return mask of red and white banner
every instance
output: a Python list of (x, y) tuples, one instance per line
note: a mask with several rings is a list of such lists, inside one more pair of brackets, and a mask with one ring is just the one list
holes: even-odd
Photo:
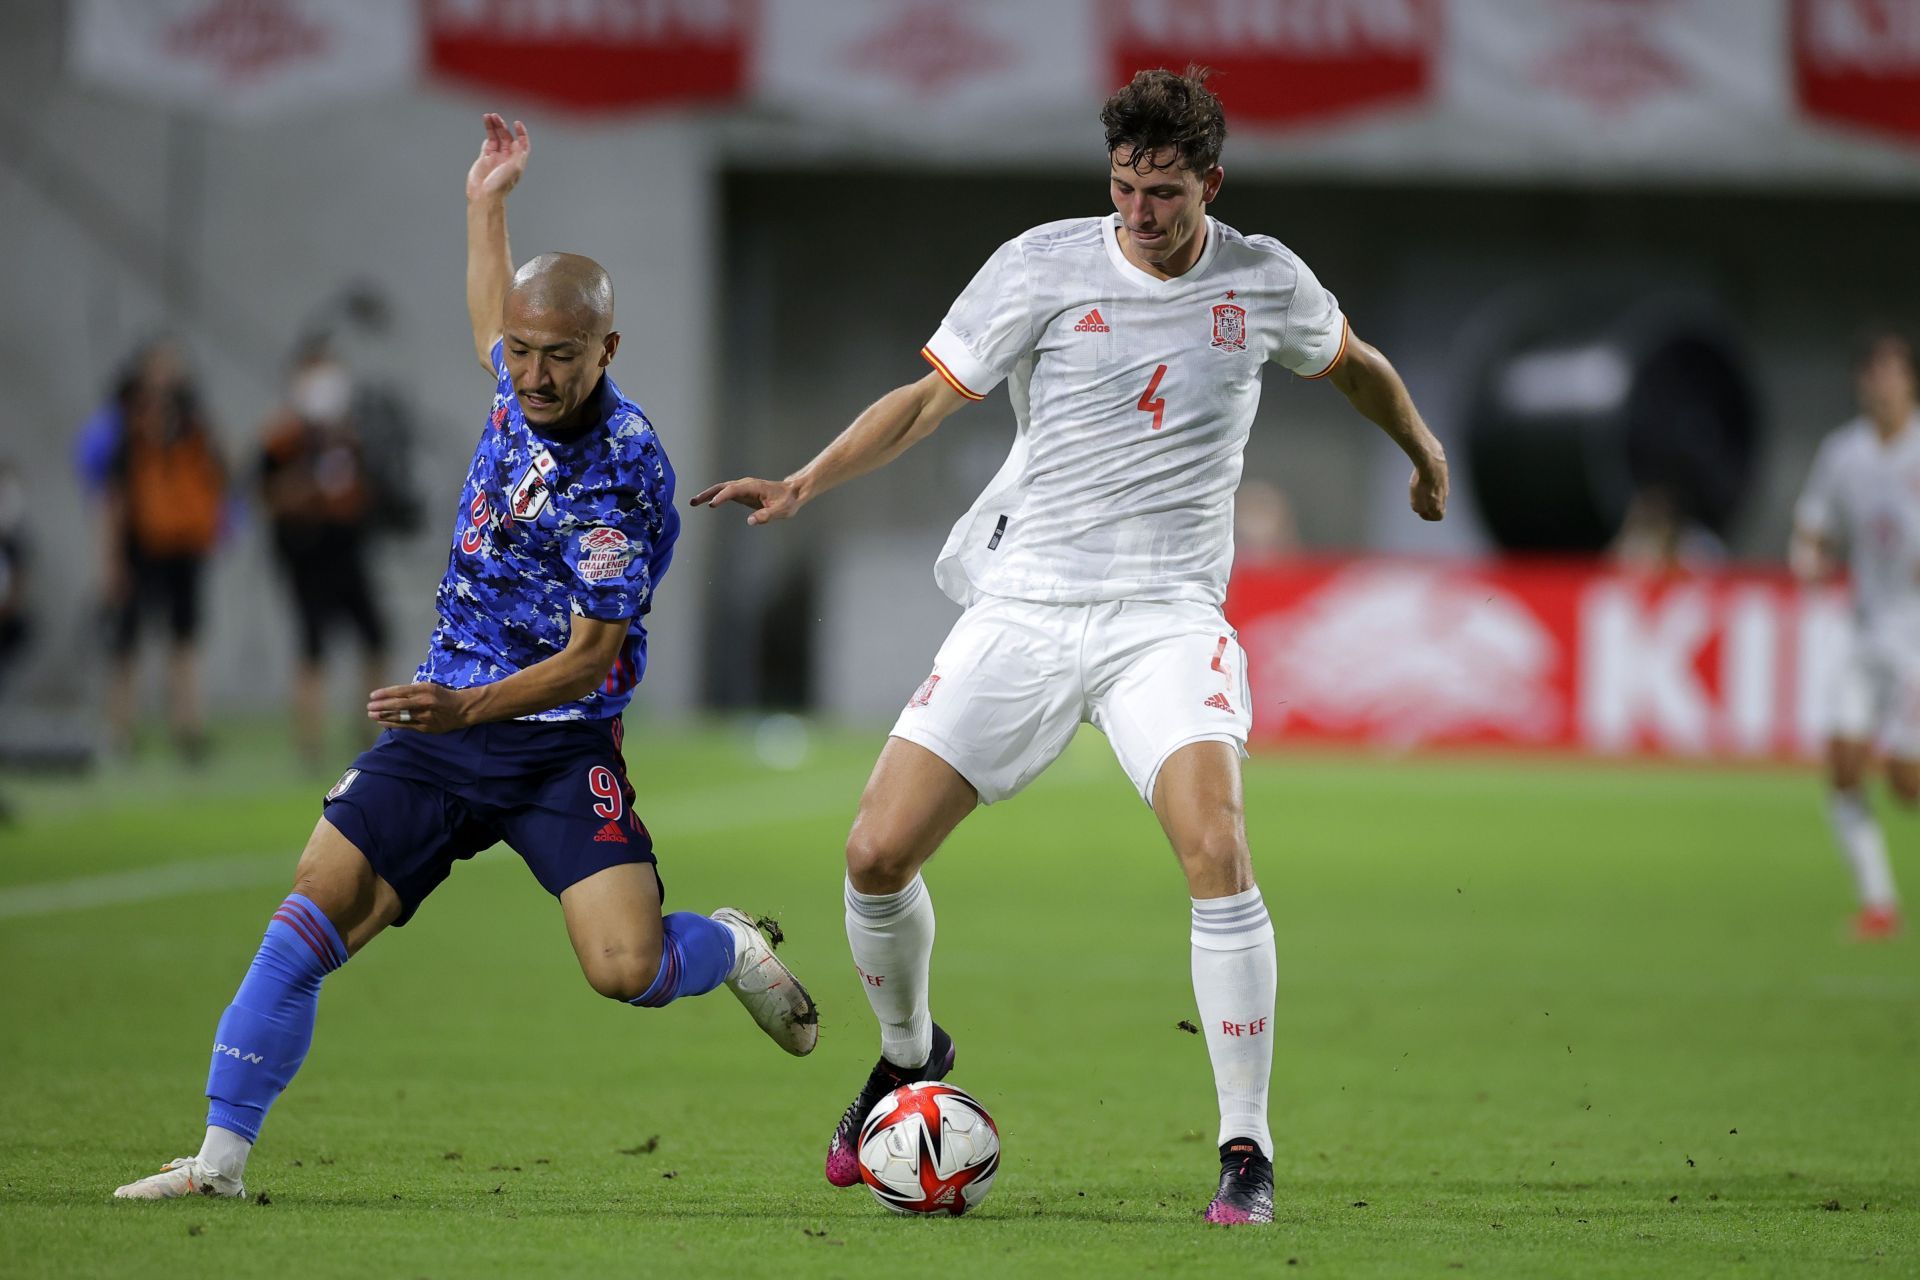
[(1786, 122), (1787, 100), (1780, 62), (1780, 10), (1775, 2), (1711, 0), (1476, 0), (1454, 4), (1449, 15), (1449, 57), (1441, 99), (1471, 129), (1484, 130), (1514, 142), (1531, 140), (1562, 154), (1603, 160), (1637, 156), (1668, 160), (1724, 147), (1750, 148)]
[(407, 86), (417, 78), (420, 57), (418, 12), (413, 5), (382, 0), (76, 0), (68, 30), (68, 63), (77, 78), (110, 90), (168, 104), (236, 115), (266, 115), (358, 98)]
[[(1025, 0), (839, 0), (764, 0), (755, 94), (761, 103), (808, 117), (841, 118), (879, 132), (961, 131), (979, 124), (1014, 124), (1036, 112), (1084, 110), (1093, 129), (1092, 114), (1104, 95), (1093, 5), (1082, 3), (1035, 3)], [(940, 132), (925, 137), (928, 148), (938, 148)]]
[(1819, 749), (1824, 693), (1845, 638), (1846, 610), (1838, 591), (1804, 591), (1784, 575), (1749, 571), (1662, 580), (1562, 563), (1461, 564), (1388, 560), (1301, 561), (1235, 574), (1227, 607), (1249, 659), (1256, 737), (1267, 742), (1336, 742), (1405, 748), (1433, 745), (1498, 745), (1588, 752), (1725, 759), (1805, 757)]
[(1101, 6), (1111, 86), (1125, 84), (1136, 70), (1163, 67), (1179, 71), (1192, 62), (1210, 67), (1218, 74), (1211, 84), (1235, 124), (1296, 126), (1330, 117), (1423, 100), (1433, 83), (1442, 35), (1442, 0), (1114, 0)]
[(426, 0), (429, 66), (436, 76), (487, 90), (583, 111), (618, 110), (700, 102), (731, 103), (745, 93), (750, 44), (759, 5), (752, 0)]
[(1800, 107), (1808, 116), (1920, 139), (1920, 0), (1794, 0), (1791, 21), (1794, 83)]
[(471, 86), (510, 111), (516, 101), (571, 111), (621, 113), (705, 103), (740, 113), (746, 140), (798, 124), (822, 159), (894, 149), (928, 163), (978, 164), (1018, 154), (1084, 162), (1102, 99), (1141, 68), (1209, 65), (1235, 134), (1268, 167), (1303, 159), (1321, 173), (1670, 177), (1920, 185), (1920, 0), (936, 0), (73, 0), (69, 62), (79, 80), (151, 100), (245, 117), (431, 82)]

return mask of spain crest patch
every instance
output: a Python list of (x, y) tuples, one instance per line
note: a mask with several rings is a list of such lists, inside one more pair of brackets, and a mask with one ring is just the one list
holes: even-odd
[(1212, 306), (1212, 336), (1211, 345), (1215, 348), (1228, 351), (1244, 351), (1246, 347), (1246, 310), (1235, 303), (1222, 303)]

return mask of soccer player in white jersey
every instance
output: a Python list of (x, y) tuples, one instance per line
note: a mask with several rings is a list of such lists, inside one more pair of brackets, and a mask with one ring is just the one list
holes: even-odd
[(1893, 936), (1901, 927), (1897, 895), (1882, 832), (1866, 799), (1866, 780), (1877, 753), (1884, 756), (1891, 792), (1908, 809), (1920, 804), (1920, 412), (1916, 408), (1917, 367), (1913, 347), (1899, 335), (1879, 332), (1865, 343), (1855, 370), (1860, 415), (1831, 433), (1820, 447), (1796, 511), (1790, 558), (1795, 572), (1808, 581), (1825, 578), (1843, 565), (1849, 573), (1853, 610), (1846, 654), (1829, 689), (1827, 766), (1829, 816), (1836, 839), (1855, 880), (1860, 903), (1854, 932), (1866, 940)]
[(933, 371), (884, 395), (807, 465), (784, 480), (745, 478), (707, 488), (693, 504), (743, 503), (753, 525), (791, 516), (823, 492), (888, 462), (1005, 379), (1019, 428), (1009, 461), (955, 528), (936, 564), (937, 581), (965, 610), (893, 729), (865, 791), (846, 847), (846, 928), (880, 1029), (882, 1056), (831, 1138), (826, 1175), (838, 1187), (859, 1182), (854, 1140), (872, 1104), (900, 1083), (945, 1076), (954, 1063), (953, 1040), (929, 1015), (928, 972), (936, 922), (920, 869), (968, 812), (1018, 793), (1056, 758), (1084, 720), (1099, 727), (1174, 848), (1191, 891), (1192, 979), (1217, 1084), (1222, 1170), (1209, 1221), (1272, 1221), (1272, 1150), (1266, 1108), (1274, 1035), (1275, 943), (1244, 835), (1240, 765), (1251, 723), (1244, 654), (1221, 610), (1231, 561), (1232, 506), (1263, 374), (1270, 361), (1304, 378), (1327, 378), (1412, 458), (1411, 505), (1425, 519), (1441, 518), (1449, 491), (1445, 457), (1386, 358), (1352, 333), (1336, 300), (1285, 244), (1232, 230), (1205, 213), (1221, 189), (1225, 117), (1199, 72), (1144, 71), (1104, 105), (1113, 214), (1048, 223), (1007, 241), (975, 276), (922, 351)]

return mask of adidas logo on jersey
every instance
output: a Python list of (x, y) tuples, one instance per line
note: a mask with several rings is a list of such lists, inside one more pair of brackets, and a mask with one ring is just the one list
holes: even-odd
[(610, 842), (628, 843), (628, 837), (617, 820), (608, 820), (593, 838), (595, 843)]
[(1074, 332), (1107, 333), (1111, 331), (1109, 325), (1105, 322), (1097, 308), (1087, 312), (1074, 327)]
[(1233, 710), (1225, 694), (1217, 693), (1204, 700), (1204, 706), (1227, 712), (1231, 714)]

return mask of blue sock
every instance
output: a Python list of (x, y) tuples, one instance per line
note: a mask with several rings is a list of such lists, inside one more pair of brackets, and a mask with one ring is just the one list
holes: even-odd
[(256, 1140), (267, 1111), (298, 1070), (311, 1044), (322, 977), (347, 962), (348, 948), (322, 912), (306, 897), (293, 893), (277, 908), (251, 966), (218, 1025), (206, 1092), (210, 1103), (206, 1124), (231, 1131), (251, 1142)]
[(629, 1003), (656, 1009), (682, 997), (704, 994), (719, 986), (731, 970), (735, 957), (735, 942), (732, 930), (712, 918), (692, 912), (677, 912), (663, 916), (662, 958), (656, 977), (646, 992)]

